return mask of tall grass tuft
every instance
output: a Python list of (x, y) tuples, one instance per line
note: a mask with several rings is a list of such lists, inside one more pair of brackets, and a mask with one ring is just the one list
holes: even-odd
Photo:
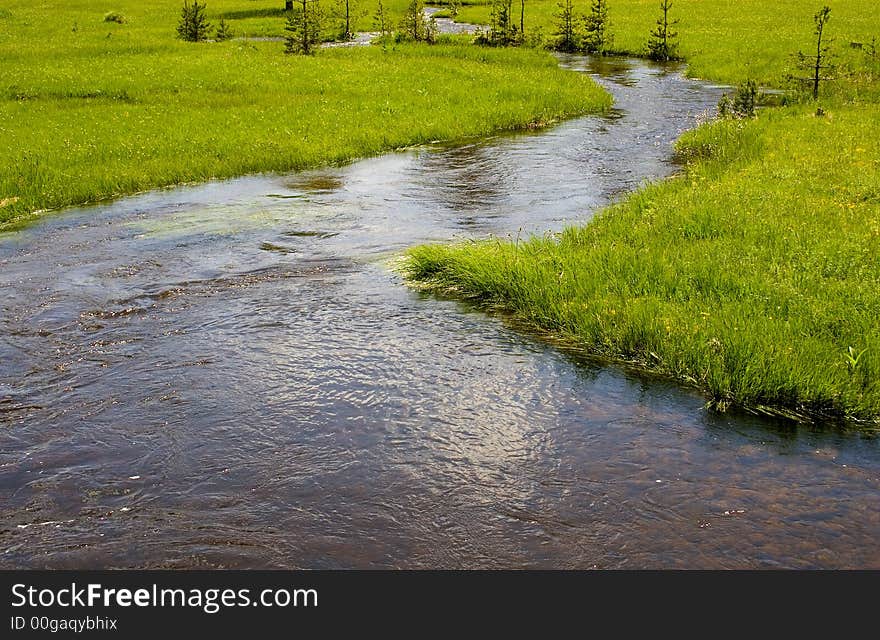
[(104, 13), (103, 22), (111, 22), (119, 24), (125, 24), (127, 21), (126, 17), (122, 14), (115, 11)]

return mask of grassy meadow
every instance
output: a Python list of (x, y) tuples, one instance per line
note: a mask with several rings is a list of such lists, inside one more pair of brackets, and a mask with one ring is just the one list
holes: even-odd
[[(679, 33), (680, 55), (688, 61), (688, 75), (734, 85), (751, 78), (766, 86), (778, 87), (791, 68), (791, 54), (799, 50), (809, 51), (813, 30), (812, 17), (823, 4), (833, 9), (828, 33), (836, 39), (835, 50), (847, 60), (855, 58), (850, 42), (869, 43), (872, 36), (880, 40), (880, 5), (874, 0), (698, 0), (673, 0), (670, 17), (681, 21), (674, 29)], [(614, 51), (642, 56), (650, 32), (659, 14), (659, 0), (608, 0), (610, 29), (614, 37)], [(527, 35), (538, 33), (547, 41), (554, 36), (558, 0), (525, 0), (525, 31)], [(459, 10), (457, 21), (487, 24), (490, 20), (491, 2), (468, 3)], [(577, 13), (587, 13), (591, 0), (574, 0)], [(520, 3), (514, 1), (514, 24), (519, 25)]]
[[(285, 56), (281, 42), (233, 40), (221, 43), (186, 43), (174, 38), (180, 1), (164, 0), (148, 3), (124, 0), (103, 6), (89, 0), (35, 3), (11, 0), (0, 12), (0, 228), (25, 223), (37, 211), (96, 201), (155, 187), (261, 171), (280, 171), (340, 162), (426, 141), (460, 139), (496, 131), (540, 126), (571, 115), (604, 110), (611, 98), (589, 79), (560, 70), (549, 53), (526, 50), (490, 50), (458, 45), (367, 47), (323, 50), (313, 57)], [(219, 0), (208, 3), (212, 18), (248, 9), (229, 23), (239, 33), (269, 21), (284, 23), (274, 12), (279, 2), (260, 0)], [(112, 9), (127, 17), (124, 24), (103, 21), (104, 14)]]
[[(880, 33), (880, 11), (869, 2), (834, 2), (828, 34), (836, 37), (837, 79), (824, 87), (818, 104), (796, 97), (787, 107), (762, 110), (755, 119), (715, 121), (683, 136), (677, 147), (685, 168), (680, 176), (639, 190), (598, 214), (591, 223), (554, 236), (516, 242), (494, 240), (448, 246), (423, 246), (410, 251), (406, 274), (421, 287), (470, 299), (486, 308), (503, 312), (598, 356), (666, 374), (707, 391), (711, 406), (721, 410), (733, 405), (798, 419), (846, 419), (872, 431), (880, 424), (880, 60), (850, 46), (848, 40)], [(678, 0), (681, 14), (693, 8), (682, 25), (682, 49), (694, 75), (732, 81), (750, 77), (780, 87), (784, 74), (784, 52), (809, 46), (814, 4), (788, 1), (773, 3)], [(647, 28), (653, 2), (611, 1), (612, 11), (640, 10)], [(730, 37), (735, 7), (753, 7), (748, 28)], [(626, 48), (636, 41), (624, 33), (619, 41)], [(477, 16), (477, 8), (464, 10), (463, 17)]]

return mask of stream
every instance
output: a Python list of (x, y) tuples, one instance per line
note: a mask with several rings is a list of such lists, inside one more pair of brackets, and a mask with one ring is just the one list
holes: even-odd
[(0, 568), (673, 568), (880, 567), (880, 441), (869, 436), (733, 413), (706, 412), (702, 395), (671, 382), (584, 359), (465, 305), (414, 292), (387, 264), (406, 248), (424, 242), (544, 233), (589, 220), (597, 209), (644, 182), (673, 174), (672, 141), (712, 111), (722, 90), (639, 60), (564, 57), (564, 67), (594, 76), (616, 96), (612, 114), (570, 120), (547, 130), (410, 149), (327, 169), (281, 175), (258, 175), (152, 192), (50, 215), (23, 231), (0, 235)]

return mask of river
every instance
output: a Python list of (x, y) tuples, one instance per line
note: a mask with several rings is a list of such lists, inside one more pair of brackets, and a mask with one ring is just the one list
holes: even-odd
[(880, 567), (880, 444), (877, 439), (820, 425), (806, 426), (735, 413), (720, 415), (705, 411), (703, 396), (671, 382), (585, 359), (466, 306), (409, 290), (387, 261), (419, 242), (551, 232), (589, 219), (597, 209), (642, 183), (674, 173), (671, 142), (713, 109), (722, 90), (642, 60), (569, 58), (562, 65), (598, 78), (615, 96), (615, 110), (606, 117), (576, 118), (547, 130), (411, 149), (334, 168), (284, 175), (262, 175), (161, 190), (51, 215), (25, 230), (0, 237), (0, 566), (8, 568), (166, 567), (171, 568), (625, 568)]

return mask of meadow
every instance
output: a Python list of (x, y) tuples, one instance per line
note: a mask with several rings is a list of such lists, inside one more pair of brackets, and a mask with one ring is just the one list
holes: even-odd
[[(264, 171), (283, 171), (342, 162), (396, 148), (439, 140), (456, 140), (497, 131), (539, 127), (572, 115), (602, 111), (610, 105), (610, 96), (589, 79), (560, 70), (548, 53), (526, 50), (491, 50), (455, 45), (404, 45), (323, 50), (313, 57), (284, 55), (282, 42), (233, 39), (227, 42), (187, 43), (174, 38), (180, 2), (173, 0), (144, 3), (127, 0), (100, 7), (87, 0), (37, 3), (13, 0), (0, 13), (0, 228), (27, 223), (39, 211), (98, 201), (151, 188)], [(235, 32), (260, 31), (266, 23), (284, 24), (276, 1), (220, 0), (208, 3), (212, 21), (225, 14)], [(103, 17), (110, 8), (125, 16), (125, 23), (106, 22)]]
[[(670, 17), (681, 21), (673, 29), (678, 33), (679, 53), (688, 63), (688, 75), (734, 85), (750, 78), (768, 87), (779, 87), (788, 73), (793, 72), (791, 55), (799, 50), (809, 51), (814, 27), (812, 17), (823, 4), (833, 9), (829, 32), (835, 38), (837, 51), (848, 59), (853, 58), (850, 43), (868, 44), (873, 36), (880, 40), (880, 8), (875, 0), (710, 0), (673, 0)], [(623, 54), (644, 55), (648, 36), (659, 15), (659, 0), (608, 0), (610, 29), (614, 37), (613, 51)], [(525, 35), (538, 36), (546, 42), (554, 38), (558, 0), (525, 0)], [(486, 24), (490, 21), (490, 2), (468, 3), (460, 9), (457, 20)], [(590, 0), (574, 0), (576, 13), (585, 13), (589, 10)], [(514, 23), (519, 26), (520, 2), (513, 2)]]

